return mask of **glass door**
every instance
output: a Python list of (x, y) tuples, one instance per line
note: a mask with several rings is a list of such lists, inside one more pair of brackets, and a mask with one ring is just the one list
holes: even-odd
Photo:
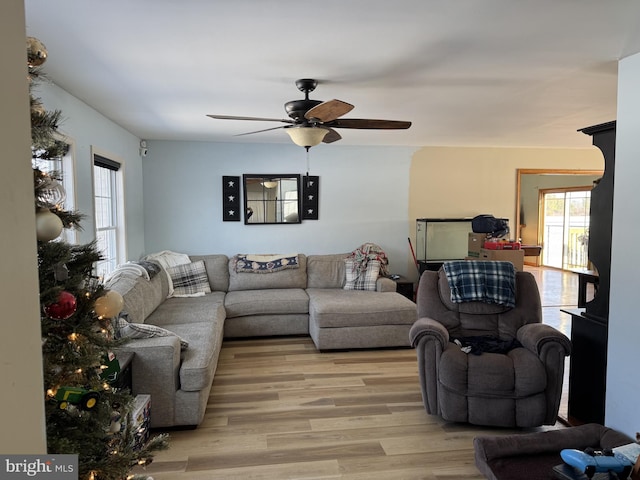
[(582, 188), (576, 189), (548, 190), (540, 190), (542, 213), (541, 217), (543, 224), (541, 229), (543, 250), (542, 265), (568, 270), (581, 269), (588, 269), (588, 249), (590, 210), (590, 197), (591, 189)]

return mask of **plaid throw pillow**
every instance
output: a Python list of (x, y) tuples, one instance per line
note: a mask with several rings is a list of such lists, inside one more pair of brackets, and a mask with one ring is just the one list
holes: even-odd
[(368, 260), (366, 270), (363, 271), (358, 268), (360, 263), (349, 259), (345, 259), (346, 271), (346, 281), (344, 289), (349, 290), (364, 290), (375, 291), (377, 278), (378, 278), (381, 264), (380, 261), (374, 260)]
[(201, 296), (211, 291), (203, 259), (196, 262), (170, 267), (167, 270), (173, 282), (174, 291), (172, 296), (177, 297)]
[(158, 326), (150, 324), (145, 324), (131, 323), (127, 321), (126, 316), (121, 314), (118, 318), (113, 321), (112, 325), (114, 329), (116, 339), (125, 338), (148, 338), (170, 336), (175, 336), (179, 339), (182, 350), (187, 349), (189, 345), (187, 341), (170, 331)]

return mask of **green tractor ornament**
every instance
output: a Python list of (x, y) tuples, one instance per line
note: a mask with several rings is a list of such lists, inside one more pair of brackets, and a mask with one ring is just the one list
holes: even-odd
[(99, 393), (95, 391), (85, 389), (78, 387), (63, 386), (58, 389), (55, 396), (55, 399), (58, 403), (58, 408), (65, 410), (69, 404), (78, 405), (83, 410), (91, 410), (97, 405), (99, 398)]

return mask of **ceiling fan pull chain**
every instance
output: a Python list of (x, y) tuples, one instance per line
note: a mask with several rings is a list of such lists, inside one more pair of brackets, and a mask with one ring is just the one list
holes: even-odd
[(309, 176), (310, 166), (310, 158), (309, 153), (310, 147), (307, 146), (305, 147), (306, 151), (306, 156), (307, 170), (306, 174), (307, 178)]

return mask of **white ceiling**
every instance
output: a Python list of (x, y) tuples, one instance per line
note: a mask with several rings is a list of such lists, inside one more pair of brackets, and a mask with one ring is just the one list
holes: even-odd
[(47, 46), (49, 57), (44, 67), (50, 80), (139, 137), (149, 139), (284, 143), (291, 141), (282, 129), (242, 137), (238, 134), (280, 125), (275, 123), (209, 119), (206, 114), (285, 118), (284, 102), (304, 97), (293, 84), (297, 78), (315, 77), (321, 83), (310, 98), (322, 100), (341, 99), (357, 107), (343, 118), (368, 118), (413, 121), (410, 130), (388, 131), (341, 130), (341, 145), (410, 145), (588, 147), (591, 140), (576, 129), (616, 119), (617, 60), (640, 51), (640, 1), (636, 0), (102, 0), (25, 0), (27, 34), (38, 38)]

